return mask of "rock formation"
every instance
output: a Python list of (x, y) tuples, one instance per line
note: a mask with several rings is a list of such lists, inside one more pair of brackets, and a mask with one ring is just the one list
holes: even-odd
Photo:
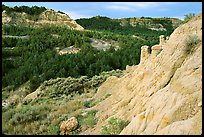
[(162, 35), (158, 38), (160, 39), (160, 43), (157, 45), (152, 46), (151, 49), (151, 54), (150, 53), (149, 46), (145, 46), (147, 45), (141, 47), (141, 55), (140, 62), (141, 64), (145, 62), (145, 60), (147, 60), (149, 58), (150, 54), (152, 59), (153, 58), (155, 57), (162, 51), (163, 47), (167, 40), (165, 39), (164, 35)]
[(46, 24), (53, 25), (61, 25), (69, 27), (71, 29), (80, 30), (84, 30), (84, 28), (78, 24), (73, 20), (66, 14), (64, 14), (57, 12), (56, 11), (47, 9), (47, 10), (43, 12), (39, 15), (37, 16), (33, 16), (23, 12), (12, 12), (12, 14), (8, 14), (6, 11), (2, 11), (2, 25), (7, 24), (23, 25), (30, 26), (39, 27)]
[(78, 48), (76, 48), (72, 46), (65, 48), (61, 50), (57, 49), (59, 48), (56, 49), (59, 55), (68, 54), (75, 54), (79, 52), (81, 50)]
[[(166, 41), (162, 35), (160, 38), (160, 44), (152, 47), (152, 53), (148, 53), (148, 46), (143, 46), (141, 49), (141, 63), (135, 67), (133, 71), (129, 71), (121, 78), (113, 77), (108, 78), (99, 88), (95, 97), (96, 100), (100, 100), (103, 94), (110, 93), (110, 96), (92, 108), (98, 110), (95, 116), (99, 119), (97, 125), (92, 129), (88, 130), (80, 134), (100, 134), (102, 126), (106, 124), (108, 119), (114, 116), (131, 122), (122, 130), (121, 135), (126, 134), (146, 135), (155, 134), (166, 134), (189, 135), (202, 134), (202, 14), (199, 14), (191, 20), (177, 28)], [(186, 48), (191, 48), (191, 53), (187, 52)], [(159, 49), (162, 49), (159, 54), (154, 53)], [(190, 39), (191, 35), (195, 36)], [(130, 70), (130, 65), (127, 69)]]
[(75, 129), (78, 125), (78, 122), (76, 118), (74, 117), (72, 117), (66, 121), (63, 121), (60, 126), (60, 129), (61, 133), (59, 134), (64, 135), (69, 135), (71, 131)]
[[(130, 26), (135, 26), (139, 25), (140, 26), (144, 26), (152, 30), (162, 31), (166, 31), (167, 30), (165, 26), (168, 25), (165, 23), (169, 22), (168, 23), (172, 24), (172, 26), (174, 29), (178, 27), (178, 26), (182, 24), (182, 21), (178, 19), (174, 18), (120, 18), (122, 19), (117, 19), (120, 23), (121, 26), (132, 25)], [(164, 21), (166, 22), (163, 22)]]

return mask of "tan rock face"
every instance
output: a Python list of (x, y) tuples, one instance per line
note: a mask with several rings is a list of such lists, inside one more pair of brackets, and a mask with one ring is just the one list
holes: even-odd
[[(120, 134), (134, 134), (138, 135), (163, 134), (175, 134), (179, 135), (200, 134), (202, 133), (202, 14), (200, 14), (185, 24), (176, 29), (171, 35), (168, 40), (163, 43), (162, 51), (157, 57), (142, 51), (147, 51), (147, 47), (142, 47), (141, 62), (133, 71), (126, 74), (120, 78), (111, 78), (106, 80), (98, 90), (95, 97), (99, 100), (101, 95), (108, 91), (111, 95), (103, 101), (93, 107), (99, 111), (95, 114), (98, 119), (97, 126), (90, 130), (88, 130), (83, 134), (100, 134), (101, 128), (103, 125), (107, 124), (107, 119), (113, 116), (130, 121), (129, 125), (124, 128)], [(186, 41), (191, 41), (188, 36), (194, 34), (196, 35), (200, 41), (196, 44), (192, 44), (193, 52), (188, 54), (186, 52)]]
[(6, 11), (3, 11), (2, 14), (2, 24), (5, 24), (11, 22), (12, 18), (8, 16), (7, 17)]
[[(123, 19), (119, 19), (121, 27), (122, 26), (129, 25), (133, 26), (142, 25), (140, 26), (145, 26), (150, 29), (153, 30), (162, 31), (166, 31), (166, 28), (161, 24), (156, 22), (151, 19), (143, 18), (144, 19), (138, 18), (121, 18)], [(160, 20), (164, 20), (168, 21), (167, 20), (172, 22), (172, 25), (174, 29), (178, 27), (181, 23), (182, 25), (182, 21), (178, 19), (174, 18), (165, 19), (163, 18), (159, 18), (161, 19), (157, 18)]]
[(165, 43), (165, 39), (164, 35), (161, 35), (160, 38), (160, 45), (164, 44)]
[(71, 131), (75, 129), (78, 125), (78, 122), (76, 118), (74, 117), (72, 117), (66, 121), (63, 121), (60, 126), (60, 129), (61, 133), (59, 134), (64, 135), (69, 135)]
[(149, 46), (142, 46), (141, 49), (141, 55), (140, 62), (142, 62), (142, 63), (146, 61), (144, 60), (147, 60), (149, 58), (150, 54), (148, 48), (149, 50)]
[(76, 48), (72, 46), (71, 45), (70, 47), (63, 49), (59, 51), (58, 52), (59, 55), (68, 54), (74, 54), (79, 52), (81, 50), (78, 48)]
[(4, 10), (2, 13), (2, 24), (10, 24), (23, 25), (21, 24), (37, 27), (39, 27), (46, 24), (59, 25), (67, 26), (68, 27), (72, 29), (79, 30), (84, 30), (84, 28), (78, 24), (73, 20), (66, 14), (62, 14), (52, 10), (47, 10), (43, 12), (38, 16), (39, 17), (29, 15), (25, 13), (14, 12), (9, 15)]

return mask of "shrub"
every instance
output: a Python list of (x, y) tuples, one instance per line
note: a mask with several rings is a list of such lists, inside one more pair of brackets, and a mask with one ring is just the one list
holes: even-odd
[(59, 135), (60, 131), (59, 126), (50, 125), (49, 127), (48, 125), (47, 131), (48, 129), (47, 134), (52, 135)]
[(156, 55), (156, 56), (160, 54), (163, 49), (159, 49), (159, 50)]
[(130, 123), (127, 121), (125, 121), (121, 119), (114, 117), (110, 118), (108, 121), (108, 125), (102, 126), (101, 134), (106, 135), (116, 135), (120, 133), (123, 129), (125, 127)]
[(185, 51), (188, 55), (190, 52), (190, 55), (193, 51), (195, 47), (200, 41), (200, 40), (197, 35), (193, 34), (194, 35), (189, 35), (187, 39), (185, 41), (185, 46), (186, 44)]
[[(8, 111), (3, 113), (3, 123), (5, 124), (2, 124), (4, 131), (5, 134), (41, 134), (46, 132), (46, 134), (48, 134), (48, 130), (47, 127), (50, 125), (48, 119), (47, 120), (47, 115), (51, 108), (47, 104), (45, 105), (37, 105), (33, 106), (29, 105), (22, 105), (22, 107), (13, 109), (9, 109)], [(39, 130), (40, 125), (44, 125), (43, 129), (41, 126), (41, 130)], [(49, 133), (50, 132), (54, 133), (55, 132), (50, 129)], [(44, 121), (44, 124), (43, 123)], [(46, 131), (45, 129), (46, 128)]]
[(14, 109), (10, 109), (8, 110), (4, 113), (2, 113), (2, 119), (6, 120), (4, 121), (9, 121), (15, 114), (15, 110)]
[(97, 118), (96, 120), (95, 116), (97, 112), (97, 110), (91, 110), (86, 114), (88, 115), (82, 116), (80, 114), (80, 117), (79, 115), (77, 119), (79, 120), (79, 125), (82, 127), (86, 126), (89, 127), (93, 128), (97, 123)]
[(194, 13), (191, 13), (184, 15), (185, 16), (184, 21), (185, 24), (187, 22), (194, 17), (196, 15)]
[(34, 121), (39, 121), (37, 120), (43, 119), (47, 117), (47, 113), (50, 109), (49, 107), (44, 105), (34, 106), (26, 105), (28, 106), (24, 106), (20, 109), (15, 111), (15, 113), (12, 117), (12, 119), (10, 119), (10, 123), (13, 124), (20, 124), (25, 123), (23, 124), (28, 123)]
[(105, 99), (106, 98), (112, 95), (111, 93), (106, 93), (105, 95)]
[(36, 87), (39, 87), (41, 80), (40, 82), (39, 77), (35, 76), (30, 80), (30, 84), (29, 88), (31, 91), (32, 92), (38, 88)]
[(95, 104), (96, 106), (96, 102), (89, 101), (85, 101), (84, 104), (85, 107), (90, 108), (94, 106)]
[(67, 13), (61, 12), (63, 11), (58, 11), (58, 13), (65, 14)]

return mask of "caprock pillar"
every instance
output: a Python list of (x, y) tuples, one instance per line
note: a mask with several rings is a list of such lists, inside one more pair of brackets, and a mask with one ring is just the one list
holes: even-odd
[(140, 63), (146, 62), (144, 61), (147, 60), (149, 58), (150, 54), (148, 48), (149, 50), (149, 46), (145, 46), (147, 45), (143, 46), (142, 45), (141, 50)]

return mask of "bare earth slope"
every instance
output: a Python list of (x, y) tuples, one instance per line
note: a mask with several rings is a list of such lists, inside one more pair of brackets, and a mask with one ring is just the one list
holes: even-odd
[(66, 14), (64, 14), (57, 12), (56, 11), (47, 9), (47, 10), (43, 12), (36, 18), (36, 17), (23, 12), (13, 12), (12, 14), (8, 14), (5, 10), (3, 11), (2, 12), (2, 25), (7, 24), (23, 25), (30, 26), (39, 27), (46, 24), (53, 25), (63, 25), (68, 27), (71, 29), (80, 30), (84, 30), (84, 28), (78, 24), (73, 20)]
[[(127, 71), (125, 75), (121, 78), (111, 77), (106, 80), (98, 90), (98, 91), (94, 98), (99, 100), (104, 94), (111, 93), (111, 96), (110, 96), (92, 108), (98, 110), (96, 115), (99, 120), (96, 127), (81, 134), (101, 134), (101, 127), (106, 124), (108, 119), (113, 116), (130, 121), (130, 123), (124, 128), (120, 134), (180, 134), (186, 135), (191, 134), (202, 134), (202, 13), (186, 23), (179, 27), (173, 32), (168, 40), (164, 41), (160, 41), (160, 45), (153, 46), (151, 55), (147, 51), (147, 46), (143, 46), (141, 49), (141, 60), (140, 64), (136, 66), (132, 66), (132, 71)], [(160, 54), (157, 47), (162, 48)], [(189, 47), (187, 43), (194, 43)]]

